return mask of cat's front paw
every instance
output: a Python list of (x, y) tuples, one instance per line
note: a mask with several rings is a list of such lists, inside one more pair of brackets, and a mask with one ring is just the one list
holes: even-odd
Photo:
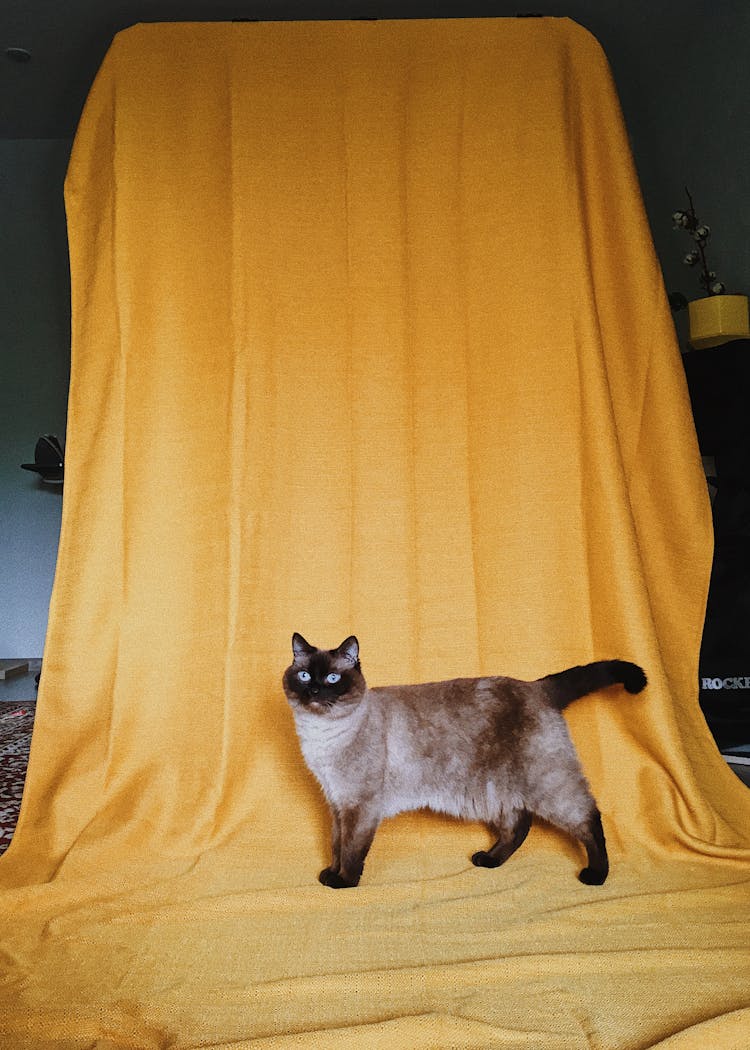
[(491, 854), (485, 851), (478, 851), (472, 855), (471, 860), (474, 865), (489, 868), (494, 868), (500, 866), (502, 861), (493, 857)]
[(321, 871), (318, 877), (320, 882), (325, 886), (336, 889), (343, 888), (351, 888), (358, 884), (346, 880), (337, 872), (329, 867)]

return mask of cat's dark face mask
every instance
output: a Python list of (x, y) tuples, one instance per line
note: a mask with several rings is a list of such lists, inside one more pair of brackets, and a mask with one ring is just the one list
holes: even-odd
[(309, 645), (300, 635), (295, 634), (293, 640), (294, 663), (284, 672), (283, 684), (285, 692), (291, 704), (316, 713), (339, 712), (358, 702), (364, 694), (366, 687), (358, 659), (358, 645), (355, 638), (350, 637), (335, 650), (321, 650)]

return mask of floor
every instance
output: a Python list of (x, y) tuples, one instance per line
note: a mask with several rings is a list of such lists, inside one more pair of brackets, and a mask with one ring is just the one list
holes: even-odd
[(0, 853), (4, 852), (10, 844), (19, 813), (29, 755), (36, 708), (37, 688), (35, 678), (40, 671), (41, 659), (27, 659), (28, 667), (25, 673), (0, 680)]
[(0, 853), (4, 852), (10, 844), (17, 820), (20, 807), (28, 762), (36, 705), (36, 700), (17, 703), (4, 701), (0, 707)]

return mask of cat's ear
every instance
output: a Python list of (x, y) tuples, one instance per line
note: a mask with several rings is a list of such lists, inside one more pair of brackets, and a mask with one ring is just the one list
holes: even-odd
[(340, 645), (336, 651), (339, 654), (353, 666), (357, 666), (359, 659), (359, 644), (356, 636), (350, 636)]
[(292, 637), (292, 648), (295, 659), (304, 656), (308, 656), (315, 651), (314, 647), (310, 646), (308, 642), (299, 633), (295, 632)]

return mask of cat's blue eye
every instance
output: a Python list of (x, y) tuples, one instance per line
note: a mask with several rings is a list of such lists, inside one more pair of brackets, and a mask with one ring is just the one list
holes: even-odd
[(326, 682), (329, 684), (335, 684), (341, 680), (341, 674), (334, 672), (330, 672), (326, 677)]
[(305, 670), (300, 670), (297, 675), (298, 679), (302, 682), (306, 683), (311, 680), (311, 676), (309, 672)]

